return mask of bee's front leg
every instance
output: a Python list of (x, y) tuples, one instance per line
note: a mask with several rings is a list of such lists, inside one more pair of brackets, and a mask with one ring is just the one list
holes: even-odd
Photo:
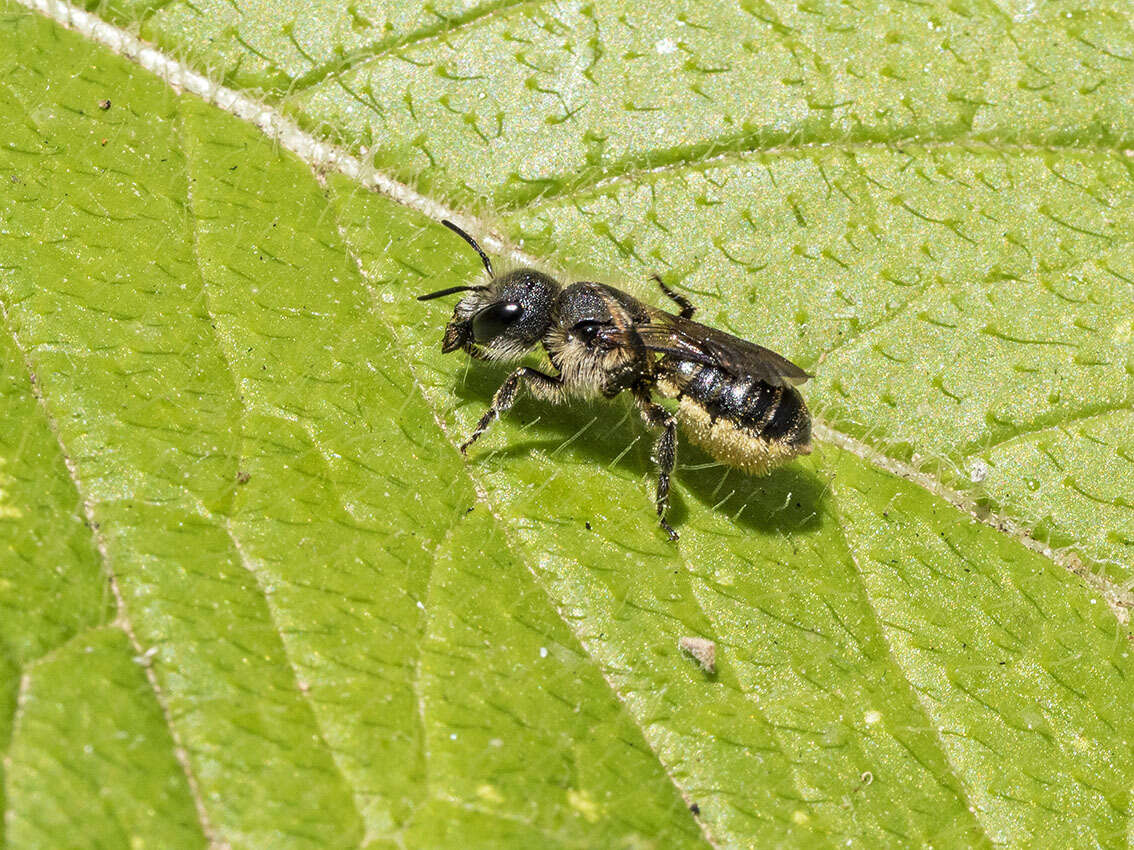
[(670, 526), (665, 517), (668, 507), (668, 502), (670, 478), (676, 462), (676, 418), (660, 404), (653, 402), (648, 389), (639, 389), (634, 392), (635, 398), (644, 421), (652, 427), (665, 429), (654, 444), (653, 458), (657, 464), (659, 475), (656, 494), (656, 506), (660, 525), (667, 533), (671, 541), (677, 542), (679, 534)]
[(486, 431), (490, 424), (513, 405), (521, 380), (525, 384), (535, 397), (548, 401), (559, 402), (562, 398), (562, 382), (560, 378), (547, 375), (533, 368), (522, 367), (515, 370), (496, 392), (490, 406), (482, 416), (470, 438), (459, 447), (462, 454)]

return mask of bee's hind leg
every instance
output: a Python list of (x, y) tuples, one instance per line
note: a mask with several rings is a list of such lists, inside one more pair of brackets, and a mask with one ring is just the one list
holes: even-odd
[(536, 398), (548, 401), (560, 401), (562, 396), (562, 381), (557, 377), (550, 376), (530, 367), (522, 367), (515, 370), (496, 392), (490, 406), (482, 416), (471, 436), (458, 448), (462, 454), (484, 433), (494, 420), (513, 406), (519, 385), (523, 382)]
[(664, 429), (655, 442), (653, 453), (653, 458), (657, 464), (659, 474), (656, 493), (656, 507), (660, 525), (667, 533), (671, 541), (676, 542), (680, 536), (666, 520), (668, 505), (670, 478), (676, 462), (676, 418), (662, 406), (652, 401), (648, 389), (639, 389), (634, 392), (635, 398), (644, 421), (652, 427)]
[(697, 308), (684, 296), (667, 286), (659, 275), (656, 274), (651, 277), (657, 282), (663, 293), (679, 305), (680, 309), (679, 316), (685, 319), (691, 319), (695, 313)]

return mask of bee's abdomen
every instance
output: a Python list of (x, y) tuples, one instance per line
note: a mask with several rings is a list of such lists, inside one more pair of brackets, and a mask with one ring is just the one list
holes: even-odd
[(658, 387), (663, 394), (679, 399), (678, 419), (684, 431), (715, 458), (753, 474), (763, 474), (773, 467), (794, 457), (811, 452), (811, 429), (810, 416), (800, 393), (791, 386), (775, 386), (748, 376), (735, 377), (717, 368), (686, 361), (664, 363)]

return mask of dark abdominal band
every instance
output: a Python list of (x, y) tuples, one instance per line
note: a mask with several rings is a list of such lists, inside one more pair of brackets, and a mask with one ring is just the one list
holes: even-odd
[(675, 370), (675, 381), (679, 389), (678, 398), (687, 398), (696, 402), (708, 413), (712, 420), (725, 419), (743, 428), (755, 436), (770, 440), (786, 439), (790, 444), (806, 444), (810, 438), (810, 421), (800, 393), (792, 387), (774, 386), (748, 376), (734, 377), (714, 367), (682, 361)]

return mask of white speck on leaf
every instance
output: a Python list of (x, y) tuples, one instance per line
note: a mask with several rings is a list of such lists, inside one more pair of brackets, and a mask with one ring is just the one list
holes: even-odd
[(503, 803), (504, 799), (496, 788), (489, 784), (482, 784), (477, 787), (476, 792), (478, 797), (486, 801), (497, 804)]
[(600, 815), (599, 808), (595, 801), (587, 790), (582, 790), (570, 789), (567, 793), (568, 804), (583, 816), (585, 820), (591, 823), (598, 822)]
[(680, 650), (686, 653), (696, 661), (703, 671), (710, 674), (715, 672), (715, 655), (716, 647), (713, 641), (703, 638), (686, 636), (680, 638), (678, 644)]

